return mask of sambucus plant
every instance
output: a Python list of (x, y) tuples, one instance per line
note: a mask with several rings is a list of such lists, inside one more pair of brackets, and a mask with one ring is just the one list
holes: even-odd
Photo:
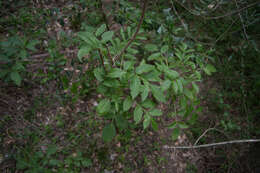
[[(119, 35), (114, 37), (114, 31), (106, 31), (106, 25), (104, 24), (94, 31), (79, 32), (78, 35), (81, 38), (82, 42), (78, 55), (79, 60), (82, 62), (88, 57), (88, 61), (100, 60), (100, 65), (94, 68), (93, 73), (98, 82), (96, 90), (103, 96), (97, 107), (97, 113), (110, 121), (103, 129), (103, 134), (102, 136), (104, 141), (111, 141), (116, 134), (116, 127), (120, 130), (126, 129), (129, 124), (128, 119), (133, 119), (136, 125), (142, 121), (144, 130), (150, 125), (155, 130), (159, 129), (156, 121), (156, 117), (162, 116), (163, 112), (158, 108), (157, 104), (161, 104), (173, 103), (174, 107), (173, 115), (181, 115), (182, 119), (187, 119), (189, 115), (195, 115), (194, 103), (196, 103), (196, 95), (199, 91), (199, 87), (195, 83), (201, 80), (201, 70), (203, 69), (208, 74), (215, 72), (215, 68), (211, 65), (206, 65), (202, 63), (197, 64), (194, 50), (190, 48), (184, 43), (173, 49), (166, 45), (158, 46), (154, 44), (148, 44), (144, 45), (142, 41), (147, 39), (144, 32), (141, 37), (140, 33), (126, 50), (122, 56), (118, 57), (122, 49), (128, 44), (134, 33), (132, 28), (128, 26), (125, 32), (122, 28)], [(182, 121), (174, 122), (169, 126), (173, 129), (173, 137), (175, 140), (178, 136), (181, 128), (187, 128), (188, 126), (183, 120)], [(144, 52), (147, 57), (137, 58), (138, 46), (145, 47)]]

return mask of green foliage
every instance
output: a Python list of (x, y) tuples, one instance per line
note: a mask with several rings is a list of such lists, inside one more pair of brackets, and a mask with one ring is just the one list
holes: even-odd
[[(198, 92), (198, 87), (195, 83), (201, 80), (200, 72), (202, 68), (209, 75), (217, 70), (210, 64), (205, 64), (200, 61), (198, 65), (193, 61), (197, 59), (194, 50), (184, 43), (175, 48), (171, 49), (169, 45), (165, 45), (160, 46), (150, 43), (143, 46), (143, 44), (138, 35), (136, 39), (127, 49), (123, 56), (115, 59), (127, 43), (133, 34), (133, 29), (129, 26), (125, 31), (121, 28), (120, 36), (115, 36), (113, 31), (106, 31), (104, 24), (92, 32), (79, 32), (78, 36), (81, 40), (81, 45), (78, 56), (80, 62), (90, 62), (98, 59), (100, 66), (93, 68), (93, 74), (98, 82), (97, 91), (104, 98), (100, 100), (96, 110), (98, 114), (112, 122), (103, 128), (103, 137), (104, 141), (111, 141), (116, 134), (115, 128), (122, 128), (122, 124), (131, 122), (125, 120), (133, 119), (136, 124), (143, 122), (143, 129), (147, 129), (151, 124), (153, 129), (158, 129), (156, 118), (164, 114), (154, 105), (174, 101), (174, 107), (181, 103), (181, 110), (176, 110), (175, 114), (187, 118), (192, 112), (195, 114), (193, 107), (196, 100), (196, 95)], [(185, 123), (179, 122), (173, 133), (173, 138), (176, 139), (180, 133), (180, 129), (184, 129), (188, 127)], [(146, 56), (139, 59), (136, 56), (139, 51), (138, 48), (141, 44), (144, 48), (144, 53)], [(142, 34), (142, 40), (146, 38), (145, 34)], [(86, 55), (93, 58), (85, 59)], [(153, 103), (148, 105), (147, 103)]]
[(1, 51), (0, 58), (0, 79), (1, 79), (7, 82), (11, 81), (15, 83), (16, 85), (20, 86), (22, 82), (23, 78), (26, 73), (26, 65), (29, 60), (28, 61), (29, 55), (29, 51), (36, 51), (35, 46), (40, 42), (37, 40), (29, 40), (23, 37), (13, 36), (14, 37), (9, 37), (8, 40), (4, 41), (0, 43), (0, 53)]
[(16, 168), (25, 172), (25, 173), (44, 172), (42, 173), (61, 172), (69, 173), (72, 172), (79, 172), (81, 168), (87, 168), (91, 166), (92, 166), (92, 161), (88, 157), (84, 156), (82, 152), (76, 152), (66, 156), (63, 161), (59, 159), (59, 155), (63, 154), (62, 152), (58, 151), (58, 148), (54, 145), (49, 145), (46, 151), (40, 151), (34, 152), (31, 148), (27, 148), (21, 151), (20, 152), (15, 158), (17, 162), (16, 164)]

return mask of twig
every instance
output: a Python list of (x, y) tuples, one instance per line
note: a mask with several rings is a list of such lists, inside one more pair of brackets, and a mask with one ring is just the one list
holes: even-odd
[(258, 4), (259, 2), (260, 4), (260, 1), (253, 3), (248, 5), (248, 6), (241, 8), (237, 10), (232, 11), (226, 14), (219, 16), (212, 17), (208, 17), (204, 18), (209, 20), (210, 19), (218, 19), (233, 15), (234, 14), (238, 13), (246, 9), (253, 7), (253, 6)]
[[(254, 3), (248, 5), (248, 6), (241, 8), (237, 10), (235, 10), (220, 16), (211, 17), (207, 17), (203, 16), (204, 18), (208, 20), (213, 19), (218, 19), (233, 15), (234, 14), (238, 13), (248, 8), (252, 8), (251, 7), (258, 4), (259, 3), (260, 3), (259, 1)], [(179, 4), (186, 10), (191, 14), (197, 16), (202, 16), (201, 14), (197, 14), (193, 12), (186, 7), (180, 2), (177, 0), (174, 1), (177, 2)]]
[(166, 145), (162, 147), (165, 149), (195, 149), (209, 147), (217, 146), (222, 145), (237, 143), (247, 143), (260, 142), (260, 139), (250, 139), (246, 140), (238, 140), (228, 141), (216, 143), (207, 144), (192, 146), (168, 146)]
[[(242, 25), (243, 27), (243, 29), (246, 40), (248, 40), (248, 35), (247, 35), (244, 23), (244, 21), (240, 12), (238, 14)], [(237, 1), (238, 0), (234, 0), (236, 4), (237, 9), (239, 9), (239, 7)]]
[(213, 130), (223, 133), (227, 138), (229, 138), (225, 135), (226, 134), (221, 131), (215, 128), (210, 128), (206, 130), (196, 141), (193, 146), (196, 146), (199, 141), (202, 137), (206, 135), (206, 133), (212, 130)]
[(207, 45), (211, 45), (213, 44), (209, 43), (202, 42), (198, 40), (197, 39), (196, 37), (195, 39), (189, 31), (187, 27), (187, 26), (184, 21), (179, 14), (174, 5), (172, 0), (171, 1), (172, 8), (175, 13), (177, 17), (180, 21), (183, 26), (183, 27), (185, 30), (187, 34), (188, 36), (189, 34), (189, 38), (196, 42)]
[(100, 49), (98, 49), (98, 51), (100, 55), (101, 61), (103, 62), (101, 62), (103, 67), (105, 71), (106, 72), (107, 72), (105, 67), (104, 60), (102, 53)]
[(226, 33), (230, 30), (234, 23), (236, 23), (237, 20), (234, 20), (228, 28), (217, 38), (214, 44), (216, 44)]
[(120, 53), (113, 58), (113, 61), (116, 62), (118, 58), (122, 56), (123, 54), (131, 44), (133, 42), (137, 35), (140, 29), (141, 25), (143, 22), (144, 17), (146, 9), (147, 1), (148, 0), (144, 0), (143, 8), (142, 10), (142, 14), (137, 27), (136, 31), (125, 47), (122, 49)]

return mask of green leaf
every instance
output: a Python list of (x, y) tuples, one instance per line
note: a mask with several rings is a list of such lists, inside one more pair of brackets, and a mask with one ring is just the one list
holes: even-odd
[(149, 99), (148, 99), (146, 100), (142, 103), (142, 106), (146, 108), (150, 108), (150, 109), (155, 107), (157, 105)]
[(172, 129), (176, 128), (177, 124), (178, 123), (174, 122), (170, 125), (168, 125), (170, 126), (167, 128)]
[(119, 129), (122, 130), (126, 129), (128, 127), (128, 123), (127, 119), (126, 119), (121, 115), (117, 115), (119, 116), (116, 116), (115, 120), (116, 118), (116, 124)]
[(101, 100), (97, 107), (97, 112), (101, 114), (102, 114), (106, 113), (110, 111), (111, 103), (109, 99), (105, 99)]
[(38, 40), (33, 40), (29, 42), (26, 46), (27, 49), (34, 51), (36, 51), (35, 46), (35, 45), (40, 43), (40, 41)]
[(210, 64), (207, 64), (205, 68), (204, 67), (204, 72), (208, 75), (210, 75), (215, 72), (216, 72), (216, 70), (214, 66)]
[(157, 131), (159, 129), (158, 126), (157, 122), (152, 118), (151, 119), (151, 125), (153, 129), (153, 130)]
[(106, 24), (102, 24), (97, 30), (95, 33), (95, 34), (97, 37), (101, 35), (106, 29)]
[(109, 74), (107, 76), (111, 78), (120, 78), (127, 72), (125, 72), (119, 68), (113, 68)]
[(178, 91), (180, 91), (181, 94), (183, 91), (183, 85), (181, 80), (179, 78), (178, 80), (177, 78), (176, 83), (177, 81)]
[(136, 73), (139, 74), (146, 73), (153, 70), (155, 67), (153, 65), (145, 64), (146, 63), (139, 65), (136, 69)]
[(143, 113), (143, 110), (141, 106), (140, 105), (136, 106), (136, 107), (134, 111), (134, 120), (136, 123), (137, 124), (141, 121)]
[(178, 125), (181, 129), (187, 129), (188, 127), (188, 125), (182, 122), (179, 122)]
[(145, 44), (145, 49), (150, 52), (154, 52), (159, 50), (158, 49), (157, 45), (153, 44), (147, 44), (146, 46)]
[(108, 31), (102, 34), (102, 42), (105, 43), (108, 41), (112, 40), (112, 38), (114, 34), (114, 32), (112, 31)]
[(172, 87), (173, 86), (174, 93), (177, 94), (178, 92), (178, 86), (177, 81), (173, 81), (172, 85), (173, 83)]
[(157, 109), (154, 109), (152, 110), (148, 113), (152, 116), (161, 116), (162, 114), (161, 110)]
[(135, 99), (138, 95), (140, 93), (141, 83), (139, 77), (135, 75), (133, 79), (131, 80), (130, 84), (130, 88), (132, 99)]
[(81, 161), (83, 167), (88, 167), (92, 166), (92, 162), (91, 159), (85, 159)]
[(14, 82), (16, 85), (20, 86), (21, 85), (21, 81), (22, 81), (20, 74), (16, 71), (12, 71), (14, 72), (11, 72), (10, 77)]
[(82, 61), (82, 57), (83, 57), (88, 54), (89, 54), (89, 53), (91, 49), (90, 47), (86, 46), (82, 47), (78, 52), (78, 58), (81, 63)]
[(128, 97), (124, 100), (123, 105), (123, 111), (128, 111), (131, 107), (133, 103), (133, 102), (130, 97)]
[(171, 81), (169, 80), (165, 80), (161, 85), (162, 91), (168, 90), (169, 89), (171, 85)]
[(172, 140), (174, 140), (178, 139), (178, 138), (180, 134), (180, 129), (179, 128), (175, 128), (172, 133)]
[(167, 46), (169, 45), (165, 45), (160, 49), (162, 50), (160, 50), (162, 54), (167, 52), (169, 47)]
[(107, 125), (103, 128), (102, 137), (105, 142), (111, 142), (113, 138), (114, 138), (116, 134), (116, 130), (113, 123), (111, 123)]
[(144, 85), (144, 87), (143, 91), (141, 95), (142, 101), (145, 101), (148, 96), (150, 90), (148, 85)]
[(169, 78), (174, 80), (175, 79), (179, 77), (179, 73), (173, 70), (167, 69), (163, 70), (165, 71), (165, 73)]
[(134, 62), (132, 61), (125, 61), (124, 64), (124, 70), (126, 71), (134, 67)]
[(143, 125), (143, 129), (145, 129), (149, 126), (151, 121), (151, 117), (147, 114), (145, 114), (144, 117)]
[(91, 46), (95, 45), (96, 43), (93, 41), (96, 39), (93, 33), (87, 32), (80, 32), (78, 33), (78, 37), (79, 37), (83, 40), (88, 44)]
[(166, 101), (165, 97), (163, 93), (159, 87), (154, 85), (150, 85), (151, 91), (156, 100), (160, 102), (166, 103)]
[(161, 57), (161, 53), (154, 53), (148, 57), (149, 62), (150, 61), (155, 60), (160, 57)]
[(100, 80), (100, 82), (104, 80), (103, 77), (105, 74), (104, 70), (101, 68), (95, 68), (94, 71), (94, 75), (99, 82)]
[(50, 165), (53, 166), (58, 166), (61, 162), (61, 161), (54, 159), (50, 159), (49, 162)]
[(192, 81), (192, 86), (196, 93), (199, 93), (199, 88), (197, 84), (193, 82)]
[(191, 100), (195, 99), (194, 98), (193, 94), (189, 89), (185, 88), (184, 91), (184, 95)]
[(143, 78), (149, 81), (157, 82), (161, 80), (160, 77), (161, 73), (159, 71), (155, 70), (154, 70), (146, 74), (143, 74), (142, 76)]

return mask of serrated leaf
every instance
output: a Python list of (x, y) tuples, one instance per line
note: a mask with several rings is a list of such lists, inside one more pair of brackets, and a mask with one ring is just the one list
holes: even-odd
[(103, 78), (104, 74), (105, 74), (103, 69), (101, 68), (95, 68), (94, 71), (94, 75), (99, 82), (100, 80), (100, 82), (104, 80)]
[(141, 95), (142, 101), (145, 101), (148, 96), (150, 90), (148, 85), (144, 85), (144, 88)]
[(151, 121), (151, 117), (147, 114), (145, 114), (143, 124), (143, 129), (145, 129), (149, 126)]
[(108, 31), (102, 34), (102, 40), (100, 40), (104, 43), (108, 42), (106, 41), (112, 40), (114, 33), (113, 31)]
[(148, 57), (149, 62), (150, 61), (155, 60), (160, 57), (161, 57), (161, 53), (154, 53)]
[(140, 105), (136, 106), (136, 107), (134, 111), (134, 120), (136, 123), (137, 124), (141, 121), (143, 113), (143, 110), (141, 106)]
[(169, 78), (173, 80), (179, 77), (179, 73), (173, 70), (167, 69), (163, 70), (165, 71), (165, 73)]
[(127, 72), (127, 70), (132, 68), (133, 66), (134, 68), (134, 62), (130, 61), (125, 61), (124, 64), (124, 70), (126, 70)]
[(192, 83), (193, 88), (197, 94), (198, 92), (199, 94), (199, 88), (197, 84), (193, 82)]
[(130, 84), (130, 88), (132, 99), (135, 99), (137, 97), (140, 92), (141, 83), (139, 77), (135, 75), (131, 81)]
[(160, 102), (166, 103), (166, 101), (165, 97), (163, 93), (159, 87), (154, 85), (150, 85), (151, 91), (155, 99)]
[(155, 70), (154, 70), (150, 72), (142, 75), (142, 77), (148, 81), (150, 81), (157, 82), (161, 80), (160, 77), (161, 73), (159, 71)]
[(169, 80), (165, 80), (161, 85), (162, 91), (168, 90), (169, 89), (171, 85), (171, 81)]
[(180, 134), (180, 129), (179, 128), (175, 128), (172, 133), (172, 140), (174, 140), (178, 139), (178, 138)]
[(185, 88), (184, 91), (184, 95), (191, 100), (195, 99), (194, 98), (193, 94), (189, 89)]
[(111, 78), (119, 78), (123, 76), (126, 72), (125, 72), (119, 68), (113, 68), (109, 74), (107, 76)]
[(142, 106), (145, 108), (150, 108), (151, 109), (155, 107), (157, 105), (149, 99), (148, 99), (146, 100), (142, 103)]
[(153, 130), (158, 131), (159, 127), (158, 129), (158, 125), (156, 121), (152, 118), (151, 119), (151, 125), (153, 129)]
[(152, 116), (161, 116), (162, 114), (161, 110), (157, 109), (154, 109), (152, 110), (148, 113)]
[(183, 91), (183, 85), (181, 80), (179, 79), (177, 79), (176, 81), (178, 88), (178, 92), (179, 90), (181, 94)]
[(145, 49), (150, 52), (154, 52), (159, 50), (158, 49), (157, 45), (153, 44), (147, 44), (146, 46), (145, 44)]
[(139, 74), (146, 73), (153, 70), (154, 68), (154, 66), (152, 65), (146, 64), (143, 64), (139, 65), (136, 69), (136, 73)]
[(97, 107), (97, 112), (101, 114), (103, 114), (109, 112), (110, 110), (111, 105), (110, 100), (106, 99), (104, 99), (100, 101)]
[(13, 80), (16, 85), (20, 86), (21, 84), (22, 79), (20, 75), (17, 71), (14, 71), (10, 73), (10, 78)]
[(161, 49), (161, 51), (160, 49), (161, 53), (166, 53), (167, 52), (169, 47), (167, 46), (169, 45), (164, 45)]
[(133, 55), (137, 54), (139, 51), (130, 47), (128, 47), (127, 50), (127, 52)]
[(107, 125), (103, 128), (102, 137), (105, 142), (111, 142), (113, 138), (114, 138), (116, 134), (116, 130), (113, 123), (111, 123)]
[(128, 97), (124, 100), (123, 105), (123, 111), (128, 111), (131, 107), (133, 103), (132, 99), (129, 97)]
[(86, 55), (89, 54), (89, 53), (91, 49), (90, 47), (86, 46), (84, 47), (82, 47), (78, 52), (78, 58), (80, 62), (82, 62), (82, 58)]
[(88, 44), (91, 46), (94, 44), (95, 44), (93, 40), (95, 39), (95, 37), (93, 33), (87, 32), (79, 32), (77, 35)]
[(97, 37), (101, 35), (106, 29), (106, 24), (102, 24), (97, 30), (95, 33), (95, 34)]

